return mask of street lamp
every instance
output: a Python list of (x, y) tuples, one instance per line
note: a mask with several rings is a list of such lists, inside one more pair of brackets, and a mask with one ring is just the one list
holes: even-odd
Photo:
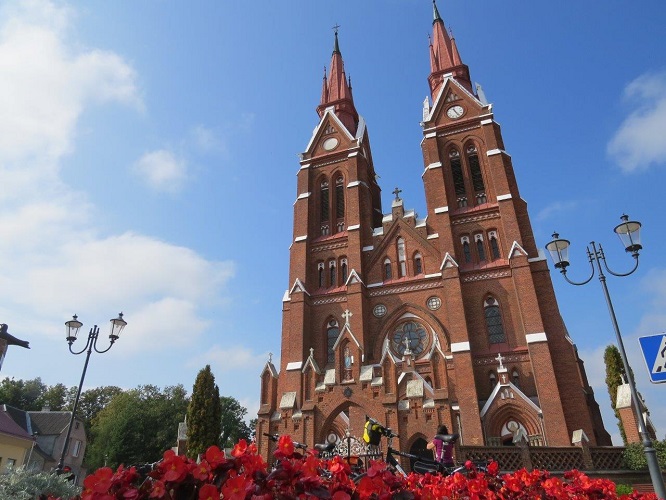
[(127, 323), (123, 318), (123, 313), (120, 313), (118, 317), (110, 320), (111, 326), (111, 330), (109, 336), (110, 344), (104, 351), (97, 348), (99, 329), (97, 325), (90, 329), (86, 345), (80, 351), (76, 352), (71, 347), (76, 340), (80, 329), (83, 325), (74, 314), (73, 319), (65, 323), (67, 334), (66, 339), (69, 345), (69, 349), (72, 354), (78, 355), (86, 351), (86, 357), (82, 373), (70, 419), (68, 429), (60, 459), (55, 471), (59, 474), (63, 472), (64, 461), (67, 451), (73, 424), (81, 393), (83, 383), (91, 354), (93, 350), (100, 354), (109, 351), (122, 332)]
[(602, 246), (592, 241), (586, 249), (591, 268), (590, 276), (582, 282), (574, 282), (567, 277), (567, 268), (570, 264), (568, 254), (570, 242), (564, 239), (560, 239), (558, 233), (553, 234), (553, 240), (546, 245), (555, 266), (560, 272), (568, 283), (578, 286), (587, 284), (595, 276), (595, 263), (613, 325), (620, 354), (629, 386), (635, 413), (637, 417), (638, 426), (654, 490), (659, 498), (666, 498), (666, 493), (663, 477), (660, 470), (655, 449), (647, 431), (643, 417), (633, 375), (629, 365), (620, 331), (606, 282), (606, 278), (601, 263), (608, 273), (614, 276), (621, 277), (628, 276), (635, 272), (638, 266), (639, 251), (643, 248), (640, 242), (640, 233), (641, 223), (636, 221), (629, 221), (628, 215), (621, 215), (622, 222), (613, 229), (619, 237), (625, 247), (625, 251), (631, 254), (635, 261), (634, 266), (628, 273), (615, 273), (608, 267)]

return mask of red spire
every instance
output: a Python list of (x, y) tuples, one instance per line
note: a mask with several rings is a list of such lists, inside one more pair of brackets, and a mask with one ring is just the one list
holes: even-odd
[(448, 73), (452, 73), (455, 79), (471, 92), (473, 93), (471, 83), (468, 67), (463, 63), (457, 48), (455, 41), (447, 32), (443, 21), (439, 14), (435, 1), (433, 0), (433, 36), (430, 49), (431, 73), (429, 77), (429, 82), (431, 90), (431, 96), (435, 97), (442, 83), (442, 76)]
[(348, 83), (344, 68), (344, 64), (339, 47), (337, 27), (336, 26), (334, 48), (331, 61), (330, 70), (330, 74), (327, 81), (325, 73), (321, 99), (317, 111), (320, 117), (323, 115), (326, 108), (333, 106), (337, 117), (338, 117), (353, 136), (356, 132), (359, 118), (353, 102), (350, 81)]

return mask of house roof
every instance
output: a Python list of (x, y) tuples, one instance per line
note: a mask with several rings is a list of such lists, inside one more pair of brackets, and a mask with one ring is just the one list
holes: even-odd
[(30, 435), (34, 434), (33, 433), (29, 416), (28, 416), (27, 412), (6, 404), (0, 405), (0, 410), (5, 412), (11, 417), (13, 421), (21, 427), (24, 431)]
[(32, 424), (33, 429), (41, 435), (60, 435), (68, 426), (71, 416), (71, 411), (30, 411), (29, 414)]
[(20, 425), (16, 423), (10, 415), (3, 409), (0, 413), (0, 433), (9, 435), (21, 438), (32, 441), (33, 439), (31, 435), (26, 432)]

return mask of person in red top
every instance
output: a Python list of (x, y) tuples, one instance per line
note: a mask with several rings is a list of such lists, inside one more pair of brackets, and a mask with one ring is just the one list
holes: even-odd
[(440, 425), (437, 430), (437, 434), (432, 441), (427, 444), (427, 449), (434, 449), (435, 459), (439, 462), (443, 463), (446, 467), (450, 467), (454, 465), (453, 458), (453, 442), (449, 441), (445, 443), (443, 439), (439, 438), (449, 434), (448, 429), (445, 425)]

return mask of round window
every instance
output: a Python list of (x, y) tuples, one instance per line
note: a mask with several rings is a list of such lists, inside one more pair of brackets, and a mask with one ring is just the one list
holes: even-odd
[(373, 313), (376, 317), (380, 317), (384, 316), (387, 312), (387, 310), (386, 306), (382, 304), (379, 304), (374, 307), (373, 312)]
[(436, 310), (440, 308), (441, 306), (441, 300), (439, 297), (433, 296), (427, 299), (427, 304), (428, 308), (432, 310)]
[(407, 321), (399, 325), (394, 331), (391, 337), (391, 348), (396, 355), (402, 357), (407, 347), (415, 357), (419, 357), (425, 350), (429, 342), (429, 335), (425, 327), (419, 323), (414, 321)]

